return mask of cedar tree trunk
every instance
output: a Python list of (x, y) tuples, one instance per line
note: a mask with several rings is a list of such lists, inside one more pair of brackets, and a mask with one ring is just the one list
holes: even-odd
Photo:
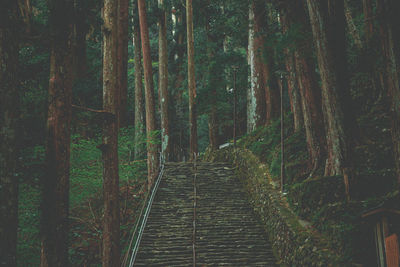
[(188, 65), (188, 79), (189, 101), (189, 116), (190, 138), (190, 158), (193, 159), (194, 155), (198, 153), (197, 138), (197, 124), (196, 101), (196, 88), (195, 77), (194, 54), (194, 46), (193, 23), (193, 15), (192, 0), (186, 0), (186, 8), (187, 30), (187, 43)]
[[(207, 22), (206, 27), (207, 35), (207, 39), (208, 47), (207, 45), (208, 62), (208, 88), (209, 96), (210, 110), (208, 116), (209, 140), (209, 144), (212, 150), (218, 149), (218, 136), (217, 113), (217, 101), (216, 80), (218, 79), (216, 73), (220, 68), (215, 61), (215, 51), (214, 46), (218, 41), (218, 36), (212, 35), (211, 26), (211, 20), (210, 13), (211, 15), (213, 10), (207, 9)], [(210, 8), (210, 0), (209, 0), (207, 4)]]
[(166, 17), (166, 13), (164, 5), (164, 0), (159, 0), (160, 14), (158, 25), (159, 29), (159, 98), (161, 113), (161, 150), (162, 154), (167, 161), (171, 150), (171, 140), (169, 132), (169, 119), (168, 104), (169, 100), (168, 89), (168, 66), (167, 43), (167, 36)]
[(118, 85), (120, 93), (119, 101), (120, 105), (119, 110), (119, 127), (124, 127), (128, 125), (127, 106), (128, 106), (127, 99), (128, 101), (127, 76), (128, 54), (128, 39), (129, 15), (128, 17), (129, 9), (129, 0), (118, 0), (118, 56), (117, 54), (118, 60), (117, 62), (118, 66)]
[(159, 160), (157, 154), (157, 146), (154, 142), (154, 133), (156, 129), (155, 118), (155, 106), (154, 93), (153, 78), (152, 65), (150, 51), (149, 32), (147, 22), (147, 17), (146, 13), (145, 0), (138, 0), (139, 17), (141, 38), (142, 46), (145, 88), (146, 127), (147, 143), (147, 153), (148, 175), (148, 189), (150, 190), (151, 186), (152, 186), (156, 176), (159, 163)]
[(344, 5), (343, 0), (307, 0), (307, 4), (317, 53), (318, 64), (322, 81), (322, 101), (326, 127), (327, 131), (327, 152), (328, 156), (325, 168), (325, 175), (329, 176), (334, 175), (343, 175), (347, 199), (350, 199), (350, 190), (349, 179), (353, 178), (351, 173), (353, 170), (351, 154), (352, 144), (351, 130), (355, 128), (351, 124), (351, 115), (349, 111), (350, 107), (349, 103), (350, 101), (349, 85), (346, 70), (347, 65), (345, 51), (345, 28)]
[(263, 75), (262, 52), (264, 44), (262, 35), (261, 34), (261, 29), (257, 23), (255, 13), (259, 14), (260, 12), (255, 12), (256, 7), (256, 3), (252, 2), (249, 8), (249, 20), (248, 63), (250, 67), (250, 86), (247, 93), (247, 132), (250, 132), (265, 123), (266, 109), (265, 105), (266, 99)]
[(293, 0), (289, 2), (285, 2), (281, 5), (282, 21), (288, 28), (298, 25), (302, 26), (300, 29), (302, 37), (296, 40), (296, 45), (294, 53), (295, 59), (295, 66), (300, 93), (301, 105), (302, 111), (308, 151), (309, 153), (311, 170), (310, 177), (320, 167), (324, 166), (326, 141), (325, 134), (322, 111), (321, 96), (321, 90), (318, 84), (312, 53), (312, 45), (307, 37), (310, 35), (311, 27), (307, 19), (306, 9), (305, 11), (304, 1)]
[(102, 251), (102, 267), (120, 266), (120, 222), (119, 199), (119, 184), (118, 161), (118, 109), (120, 93), (118, 85), (118, 64), (117, 60), (118, 50), (118, 8), (117, 1), (109, 0), (104, 0), (104, 7), (103, 44), (103, 109), (110, 115), (104, 120), (103, 131), (103, 142), (101, 146), (103, 163), (103, 187), (104, 209), (103, 234)]
[(144, 158), (145, 151), (145, 147), (142, 140), (145, 135), (145, 122), (144, 118), (145, 113), (144, 109), (143, 88), (142, 78), (141, 47), (140, 32), (138, 18), (135, 13), (133, 15), (133, 34), (134, 56), (134, 63), (135, 91), (134, 93), (135, 97), (135, 113), (134, 117), (135, 129), (135, 147), (134, 156), (135, 160)]
[(46, 158), (46, 167), (45, 174), (43, 178), (43, 188), (41, 209), (42, 213), (41, 236), (41, 262), (41, 267), (68, 266), (68, 240), (69, 188), (70, 146), (71, 108), (73, 71), (71, 58), (72, 50), (73, 22), (71, 18), (73, 17), (73, 0), (65, 0), (59, 1), (53, 0), (49, 2), (49, 15), (51, 39), (50, 68), (49, 91), (49, 100), (47, 123)]
[(397, 173), (398, 186), (400, 189), (400, 98), (399, 73), (400, 51), (399, 44), (400, 46), (400, 37), (399, 33), (400, 27), (399, 23), (400, 23), (399, 15), (400, 9), (400, 2), (393, 0), (378, 0), (377, 3), (378, 16), (380, 28), (380, 34), (382, 46), (382, 53), (384, 57), (384, 62), (386, 69), (385, 81), (388, 91), (390, 102), (390, 112), (392, 120), (392, 137), (394, 148), (394, 156), (396, 165)]
[(349, 1), (350, 0), (344, 0), (345, 16), (349, 32), (353, 39), (355, 44), (359, 49), (363, 48), (363, 44), (360, 36), (357, 29), (356, 25), (355, 25), (351, 11), (351, 7)]

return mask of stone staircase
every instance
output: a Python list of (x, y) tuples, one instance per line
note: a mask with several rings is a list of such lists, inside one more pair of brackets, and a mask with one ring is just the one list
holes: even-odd
[[(156, 196), (143, 235), (134, 267), (135, 266), (276, 266), (276, 261), (261, 225), (255, 217), (245, 195), (232, 170), (227, 164), (219, 163), (197, 163), (195, 170), (192, 163), (166, 163), (165, 171)], [(195, 244), (193, 250), (193, 240)]]

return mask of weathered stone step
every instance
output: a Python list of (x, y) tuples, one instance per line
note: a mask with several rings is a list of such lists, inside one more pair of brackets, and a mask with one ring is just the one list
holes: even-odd
[[(244, 193), (234, 176), (233, 168), (223, 163), (198, 163), (195, 170), (192, 163), (166, 163), (164, 176), (154, 201), (142, 239), (136, 261), (135, 266), (193, 266), (193, 257), (192, 248), (193, 234), (194, 200), (196, 200), (196, 266), (276, 266), (271, 247), (266, 240), (263, 229), (253, 215)], [(196, 187), (197, 195), (194, 199), (194, 183)]]

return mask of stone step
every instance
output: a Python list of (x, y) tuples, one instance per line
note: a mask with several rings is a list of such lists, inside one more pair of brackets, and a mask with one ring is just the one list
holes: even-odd
[[(167, 162), (165, 166), (165, 171), (152, 207), (143, 235), (136, 261), (135, 266), (193, 266), (193, 225), (194, 211), (193, 204), (196, 199), (196, 236), (195, 240), (196, 256), (196, 266), (276, 266), (276, 262), (270, 245), (260, 224), (254, 215), (245, 195), (230, 166), (224, 163), (197, 163), (197, 168), (193, 169), (193, 163), (177, 163)], [(194, 183), (196, 185), (197, 197), (194, 196)]]

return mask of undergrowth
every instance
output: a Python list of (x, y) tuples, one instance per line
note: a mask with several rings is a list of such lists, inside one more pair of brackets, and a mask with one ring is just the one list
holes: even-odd
[[(77, 135), (72, 137), (71, 150), (70, 191), (70, 262), (72, 266), (100, 266), (101, 225), (103, 204), (102, 199), (102, 170), (101, 151), (95, 147), (101, 143), (101, 138), (97, 137), (90, 139), (86, 139)], [(18, 256), (18, 266), (38, 266), (40, 261), (40, 239), (39, 235), (41, 190), (40, 183), (44, 166), (44, 147), (39, 146), (32, 148), (24, 149), (24, 176), (20, 179), (19, 198)], [(146, 178), (146, 162), (142, 160), (132, 160), (134, 145), (132, 128), (122, 129), (119, 139), (119, 160), (121, 227), (121, 247), (126, 250), (130, 232), (144, 197)]]
[[(395, 191), (396, 183), (390, 133), (390, 125), (389, 118), (379, 108), (379, 104), (363, 115), (359, 117), (360, 137), (355, 143), (355, 151), (354, 155), (356, 180), (352, 186), (353, 199), (349, 202), (345, 201), (343, 177), (339, 176), (324, 177), (322, 169), (317, 170), (313, 177), (309, 177), (310, 169), (304, 130), (294, 133), (290, 114), (286, 115), (284, 127), (285, 141), (285, 187), (288, 193), (287, 198), (291, 208), (299, 217), (310, 223), (311, 227), (326, 235), (340, 254), (345, 256), (350, 262), (363, 262), (376, 252), (368, 244), (372, 244), (372, 226), (361, 219), (361, 215), (368, 210), (388, 202), (399, 197), (399, 192)], [(271, 177), (278, 184), (280, 180), (281, 148), (280, 141), (280, 120), (275, 120), (267, 127), (260, 127), (237, 142), (239, 147), (249, 149), (264, 163), (268, 166)]]

